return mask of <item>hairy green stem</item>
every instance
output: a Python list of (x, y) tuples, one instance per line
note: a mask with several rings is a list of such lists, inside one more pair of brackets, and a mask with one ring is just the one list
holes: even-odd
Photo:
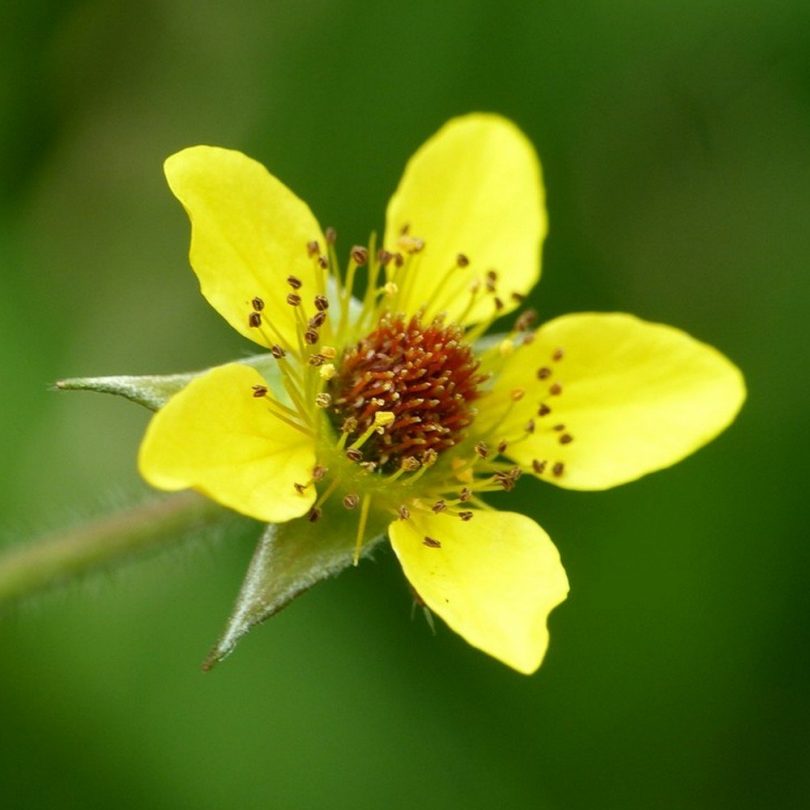
[(32, 542), (12, 547), (0, 553), (0, 607), (50, 587), (112, 564), (145, 551), (167, 546), (221, 521), (224, 513), (223, 509), (193, 492), (183, 492), (133, 506), (64, 531), (55, 532)]

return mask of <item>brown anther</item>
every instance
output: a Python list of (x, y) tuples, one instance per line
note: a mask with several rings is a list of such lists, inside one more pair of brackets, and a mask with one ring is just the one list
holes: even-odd
[(342, 502), (344, 507), (349, 510), (355, 509), (358, 506), (360, 499), (358, 495), (354, 493), (350, 493), (345, 495)]
[(437, 514), (446, 511), (447, 507), (446, 502), (442, 499), (438, 499), (431, 507), (432, 511)]
[(347, 417), (343, 422), (341, 428), (341, 432), (349, 434), (353, 433), (357, 430), (358, 426), (358, 420), (353, 417)]
[(410, 230), (410, 223), (405, 223), (400, 227), (399, 234), (401, 236), (405, 236), (409, 234)]
[(360, 462), (359, 466), (363, 468), (368, 472), (374, 472), (377, 467), (377, 463), (373, 461), (364, 461)]
[(459, 253), (456, 258), (456, 263), (457, 267), (462, 268), (467, 267), (470, 262), (469, 258), (463, 253)]
[(530, 419), (526, 424), (524, 428), (525, 432), (529, 434), (534, 434), (536, 427), (534, 419)]
[(493, 480), (506, 491), (511, 491), (514, 487), (516, 480), (510, 472), (498, 472), (493, 476)]
[(543, 460), (533, 459), (532, 462), (532, 466), (533, 472), (539, 475), (543, 473), (547, 465), (547, 461)]
[(401, 268), (404, 264), (404, 256), (398, 252), (394, 254), (393, 260), (394, 258), (394, 263), (397, 268)]
[(322, 480), (328, 471), (328, 468), (322, 465), (316, 465), (313, 469), (312, 477), (314, 481), (318, 481)]
[(299, 290), (302, 286), (302, 281), (296, 277), (292, 275), (287, 277), (287, 282), (290, 287), (294, 290)]
[(525, 295), (518, 292), (513, 291), (510, 296), (513, 301), (517, 303), (521, 303), (527, 299)]
[(525, 312), (521, 313), (515, 322), (513, 329), (514, 331), (523, 332), (528, 330), (534, 323), (537, 317), (536, 311), (532, 310), (526, 310)]
[(308, 326), (313, 329), (317, 329), (321, 327), (326, 320), (327, 316), (325, 312), (321, 311), (317, 311), (309, 321)]
[(346, 457), (351, 461), (357, 463), (361, 462), (363, 459), (363, 454), (359, 449), (351, 448), (346, 451)]
[(552, 360), (556, 362), (562, 360), (564, 356), (564, 352), (562, 348), (556, 348), (552, 355)]
[(560, 395), (562, 392), (562, 385), (559, 383), (553, 383), (549, 389), (549, 394), (556, 396)]
[(320, 248), (319, 244), (315, 239), (307, 243), (307, 253), (309, 257), (313, 257), (320, 253)]
[(486, 443), (482, 442), (478, 442), (474, 447), (474, 451), (480, 458), (485, 459), (489, 456), (489, 449)]
[(270, 348), (271, 353), (274, 358), (279, 359), (285, 357), (286, 353), (284, 349), (278, 344), (273, 344)]
[(329, 263), (327, 257), (323, 255), (319, 256), (317, 261), (319, 268), (324, 270), (328, 269)]
[(295, 482), (294, 481), (293, 486), (294, 488), (299, 495), (303, 495), (307, 487), (307, 485), (302, 484)]
[(551, 369), (547, 367), (540, 367), (537, 371), (536, 377), (542, 380), (546, 379), (550, 377), (552, 373)]
[(552, 469), (554, 476), (559, 477), (563, 475), (565, 467), (563, 462), (556, 462)]
[(461, 502), (466, 502), (470, 500), (472, 496), (472, 491), (467, 487), (463, 487), (459, 493), (458, 497)]
[(493, 283), (493, 284), (497, 281), (498, 277), (497, 271), (493, 269), (486, 270), (485, 276), (487, 281)]
[(536, 338), (536, 334), (530, 331), (524, 334), (522, 341), (522, 345), (529, 345), (534, 342)]
[(502, 440), (498, 443), (497, 448), (497, 450), (499, 454), (503, 454), (506, 450), (508, 448), (508, 444), (506, 440)]
[(552, 429), (555, 431), (561, 431), (565, 430), (565, 425), (563, 424), (555, 424)]
[(265, 305), (263, 299), (257, 296), (252, 299), (251, 304), (255, 312), (260, 312), (264, 309)]
[(401, 469), (407, 472), (414, 472), (421, 467), (421, 462), (414, 456), (408, 456), (403, 458), (400, 465)]
[(401, 505), (398, 510), (398, 512), (400, 519), (405, 520), (409, 519), (410, 516), (410, 512), (407, 506)]
[(329, 346), (321, 346), (321, 353), (325, 358), (330, 360), (335, 358), (337, 354), (336, 348)]
[(260, 312), (254, 311), (250, 313), (248, 319), (248, 323), (249, 327), (256, 328), (260, 327), (262, 323), (262, 316)]
[(496, 311), (501, 312), (504, 308), (504, 304), (501, 298), (496, 296), (493, 301)]
[(561, 435), (559, 440), (561, 444), (568, 444), (572, 442), (574, 437), (570, 435), (566, 433), (566, 434)]
[(436, 450), (431, 448), (424, 452), (422, 459), (422, 464), (426, 467), (432, 466), (436, 461), (438, 457), (438, 454)]
[(546, 403), (541, 403), (538, 410), (537, 416), (542, 417), (546, 416), (551, 413), (551, 409)]
[(308, 362), (309, 366), (318, 367), (323, 365), (326, 359), (321, 353), (315, 353), (309, 356)]
[(329, 309), (329, 301), (325, 296), (321, 295), (317, 295), (314, 299), (314, 304), (316, 308), (319, 312), (323, 312)]
[(473, 511), (466, 510), (458, 512), (458, 516), (461, 520), (466, 522), (472, 519), (474, 514)]
[(319, 340), (319, 332), (315, 329), (311, 328), (304, 331), (304, 338), (305, 342), (309, 345), (315, 345)]
[(262, 398), (266, 396), (268, 392), (268, 388), (263, 385), (252, 385), (253, 397), (258, 398)]
[(377, 258), (380, 264), (384, 267), (388, 265), (394, 256), (388, 251), (384, 249), (380, 249), (377, 254)]
[(313, 507), (308, 514), (308, 520), (313, 523), (318, 521), (321, 517), (323, 511), (318, 507)]
[(337, 237), (337, 233), (334, 227), (328, 226), (324, 232), (324, 236), (328, 244), (333, 245), (336, 241)]
[(521, 400), (525, 394), (525, 389), (517, 388), (510, 391), (510, 396), (512, 400), (516, 402)]
[(316, 395), (315, 399), (315, 403), (318, 407), (323, 409), (327, 408), (331, 405), (332, 401), (331, 395), (325, 392), (323, 392)]
[(366, 247), (360, 246), (353, 246), (350, 253), (352, 259), (357, 266), (364, 266), (368, 260), (368, 251)]
[(423, 541), (423, 545), (430, 548), (441, 548), (441, 542), (429, 536), (425, 536)]
[(301, 296), (295, 293), (288, 293), (286, 300), (289, 305), (295, 307), (299, 306), (301, 302)]

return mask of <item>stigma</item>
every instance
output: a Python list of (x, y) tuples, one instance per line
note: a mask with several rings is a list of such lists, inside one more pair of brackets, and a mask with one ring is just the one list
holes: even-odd
[(463, 438), (475, 415), (474, 401), (480, 396), (479, 386), (486, 378), (477, 372), (479, 366), (460, 326), (444, 324), (440, 317), (424, 324), (419, 314), (406, 319), (405, 315), (384, 313), (373, 330), (344, 352), (340, 366), (328, 383), (332, 401), (330, 415), (334, 426), (339, 429), (348, 422), (352, 428), (349, 439), (362, 435), (372, 426), (377, 413), (391, 413), (391, 419), (385, 430), (372, 436), (364, 447), (364, 457), (385, 472), (399, 468), (405, 459), (415, 458), (419, 463), (454, 446)]

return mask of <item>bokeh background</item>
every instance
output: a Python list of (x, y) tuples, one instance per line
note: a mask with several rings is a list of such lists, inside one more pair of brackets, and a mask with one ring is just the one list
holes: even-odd
[(202, 142), (237, 147), (265, 162), (338, 231), (344, 248), (382, 226), (384, 205), (409, 154), (450, 116), (472, 110), (496, 110), (516, 120), (537, 146), (544, 163), (551, 223), (542, 281), (532, 301), (544, 318), (575, 310), (622, 310), (679, 326), (726, 352), (748, 376), (750, 399), (736, 424), (714, 444), (672, 469), (610, 492), (584, 495), (521, 481), (515, 505), (536, 517), (558, 543), (572, 584), (571, 598), (551, 616), (552, 645), (536, 676), (522, 677), (468, 647), (442, 626), (434, 638), (419, 616), (410, 620), (410, 597), (391, 552), (316, 588), (248, 637), (224, 665), (204, 676), (198, 666), (225, 619), (255, 541), (253, 527), (157, 557), (28, 603), (0, 620), (0, 806), (4, 808), (594, 808), (800, 808), (810, 803), (810, 697), (808, 693), (807, 362), (810, 277), (810, 8), (806, 0), (544, 1), (379, 3), (362, 0), (214, 3), (179, 0), (8, 0), (0, 12), (0, 370), (0, 543), (16, 543), (142, 496), (133, 459), (149, 414), (126, 402), (94, 394), (55, 394), (47, 385), (67, 375), (186, 371), (239, 357), (249, 347), (204, 303), (187, 263), (187, 222), (163, 183), (161, 160), (179, 147)]

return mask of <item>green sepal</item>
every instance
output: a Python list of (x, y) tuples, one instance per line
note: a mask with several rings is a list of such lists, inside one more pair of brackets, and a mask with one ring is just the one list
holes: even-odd
[[(357, 511), (347, 511), (338, 505), (329, 509), (325, 508), (321, 520), (313, 523), (303, 517), (286, 523), (268, 525), (257, 546), (238, 596), (224, 630), (203, 664), (203, 669), (207, 671), (232, 652), (239, 640), (256, 625), (278, 612), (296, 597), (320, 581), (334, 576), (353, 564), (358, 516)], [(367, 536), (374, 538), (364, 543), (360, 557), (366, 557), (384, 537), (385, 527), (390, 517), (369, 515)]]
[[(85, 390), (122, 396), (155, 412), (165, 405), (167, 401), (195, 378), (211, 370), (205, 369), (200, 371), (166, 375), (126, 376), (117, 376), (82, 378), (71, 378), (58, 381), (54, 386), (59, 390)], [(263, 353), (235, 361), (255, 368), (262, 374), (273, 393), (285, 402), (287, 397), (282, 384), (278, 364), (270, 353)]]

